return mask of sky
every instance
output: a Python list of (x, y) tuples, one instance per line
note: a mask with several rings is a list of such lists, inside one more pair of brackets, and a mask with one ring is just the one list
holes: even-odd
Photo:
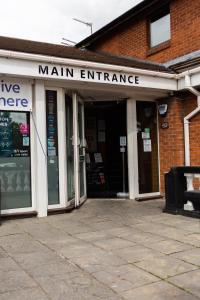
[(73, 20), (73, 18), (77, 18), (87, 22), (93, 22), (93, 32), (94, 32), (137, 4), (143, 0), (7, 0), (5, 1), (1, 0), (0, 35), (46, 42), (60, 44), (63, 38), (78, 42), (90, 35), (90, 28), (87, 26)]

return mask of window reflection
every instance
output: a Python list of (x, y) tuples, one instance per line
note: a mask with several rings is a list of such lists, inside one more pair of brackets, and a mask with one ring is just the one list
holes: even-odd
[(46, 110), (47, 116), (46, 114), (47, 126), (47, 148), (48, 160), (47, 158), (48, 166), (48, 204), (51, 205), (55, 204), (59, 204), (59, 172), (58, 149), (58, 141), (57, 118), (57, 92), (55, 91), (46, 91)]
[(168, 13), (160, 18), (152, 21), (150, 24), (150, 41), (151, 45), (149, 46), (153, 47), (162, 43), (166, 41), (170, 40), (171, 35), (170, 32), (170, 14)]
[(15, 112), (1, 111), (0, 114), (0, 172), (1, 194), (1, 209), (10, 209), (27, 207), (31, 207), (31, 179), (30, 170), (31, 166), (30, 159), (30, 117), (29, 113), (25, 112)]

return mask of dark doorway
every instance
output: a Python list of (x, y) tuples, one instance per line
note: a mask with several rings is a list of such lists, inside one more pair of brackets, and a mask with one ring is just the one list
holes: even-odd
[[(127, 158), (127, 146), (123, 147), (120, 147), (120, 137), (126, 137), (127, 133), (126, 120), (126, 101), (98, 102), (86, 103), (85, 108), (85, 132), (87, 144), (86, 155), (87, 185), (87, 195), (92, 198), (111, 197), (117, 197), (118, 193), (123, 192), (123, 168), (122, 155), (124, 155), (124, 177), (125, 192), (128, 192), (128, 181)], [(124, 154), (123, 153), (119, 151), (124, 151)]]

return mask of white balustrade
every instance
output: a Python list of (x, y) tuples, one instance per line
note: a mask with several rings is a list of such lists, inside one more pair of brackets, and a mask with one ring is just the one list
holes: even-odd
[(8, 170), (2, 171), (1, 169), (0, 173), (1, 191), (2, 193), (6, 192), (10, 193), (15, 192), (22, 192), (24, 191), (28, 192), (31, 190), (30, 183), (30, 171), (28, 170)]
[[(186, 177), (187, 181), (187, 191), (191, 191), (194, 190), (194, 186), (193, 182), (196, 177), (199, 181), (199, 191), (200, 189), (200, 174), (185, 173), (184, 176)], [(187, 202), (184, 206), (184, 210), (186, 210), (193, 211), (194, 209), (193, 205), (191, 201), (187, 201)]]
[(4, 173), (2, 172), (0, 172), (0, 179), (1, 185), (0, 189), (1, 187), (1, 192), (5, 192), (6, 191), (5, 186)]

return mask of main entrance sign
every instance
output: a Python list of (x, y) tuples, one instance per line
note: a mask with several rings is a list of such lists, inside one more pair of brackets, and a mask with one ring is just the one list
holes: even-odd
[(32, 97), (31, 84), (19, 82), (17, 81), (1, 78), (0, 81), (0, 110), (19, 111), (31, 111), (32, 107)]
[(39, 75), (50, 76), (60, 78), (64, 78), (76, 80), (85, 81), (104, 83), (120, 84), (125, 85), (136, 85), (136, 86), (140, 84), (140, 77), (138, 76), (120, 72), (107, 72), (91, 69), (71, 68), (59, 66), (57, 66), (39, 65), (38, 68)]

